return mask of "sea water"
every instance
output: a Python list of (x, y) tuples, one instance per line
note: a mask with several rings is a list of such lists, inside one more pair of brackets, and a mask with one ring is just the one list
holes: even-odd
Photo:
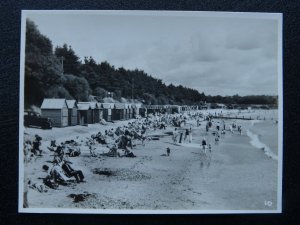
[(262, 110), (264, 111), (257, 112), (260, 114), (260, 118), (264, 117), (267, 119), (263, 120), (252, 120), (249, 128), (247, 131), (247, 136), (251, 139), (250, 142), (254, 147), (261, 149), (265, 152), (266, 155), (273, 159), (278, 160), (278, 129), (277, 116), (277, 112), (276, 110), (272, 110), (268, 111)]

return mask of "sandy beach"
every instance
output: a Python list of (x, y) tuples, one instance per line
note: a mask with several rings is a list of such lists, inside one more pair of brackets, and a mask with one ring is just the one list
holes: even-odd
[[(32, 128), (26, 128), (24, 138), (31, 140), (36, 132), (43, 138), (41, 147), (44, 155), (31, 160), (24, 169), (33, 183), (42, 183), (42, 178), (48, 174), (41, 169), (43, 165), (51, 166), (52, 153), (46, 149), (50, 144), (50, 140), (55, 139), (59, 142), (72, 139), (82, 143), (80, 157), (71, 157), (72, 167), (82, 170), (85, 177), (85, 183), (72, 182), (66, 186), (60, 185), (58, 189), (52, 189), (48, 188), (46, 192), (40, 192), (35, 189), (29, 188), (28, 196), (29, 208), (77, 208), (107, 210), (112, 209), (141, 210), (273, 210), (277, 208), (277, 188), (278, 160), (271, 158), (261, 149), (250, 143), (251, 139), (247, 134), (247, 129), (257, 135), (260, 141), (267, 145), (277, 156), (277, 125), (269, 117), (256, 123), (249, 121), (236, 120), (235, 123), (242, 126), (242, 136), (238, 131), (226, 132), (225, 136), (221, 136), (220, 141), (215, 143), (212, 133), (216, 124), (223, 121), (214, 119), (212, 128), (207, 134), (204, 120), (198, 128), (193, 121), (189, 121), (188, 128), (192, 123), (192, 143), (173, 143), (171, 133), (175, 128), (168, 125), (166, 129), (151, 130), (148, 135), (160, 135), (159, 140), (147, 140), (144, 147), (138, 140), (132, 151), (136, 156), (136, 158), (100, 156), (106, 149), (99, 145), (96, 149), (97, 157), (91, 157), (88, 147), (83, 144), (86, 137), (90, 137), (93, 133), (128, 123), (128, 121), (121, 121), (104, 126), (99, 124), (94, 124), (87, 127), (79, 126), (63, 128), (53, 128), (53, 130), (40, 130)], [(204, 136), (213, 149), (205, 151), (199, 145)], [(166, 156), (166, 147), (171, 149), (170, 156)], [(233, 121), (225, 120), (226, 126)], [(270, 201), (272, 205), (266, 205), (265, 201)], [(83, 196), (82, 199), (75, 197), (79, 195)], [(252, 114), (258, 116), (258, 111)], [(250, 114), (246, 110), (245, 115)], [(227, 112), (233, 114), (237, 112)]]

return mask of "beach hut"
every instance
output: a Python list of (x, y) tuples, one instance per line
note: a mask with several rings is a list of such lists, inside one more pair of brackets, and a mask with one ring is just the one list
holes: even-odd
[(132, 119), (133, 117), (133, 110), (134, 112), (133, 105), (135, 104), (129, 104), (128, 108), (129, 106), (129, 112), (128, 119)]
[(102, 103), (101, 106), (102, 104), (103, 112), (103, 119), (105, 119), (107, 121), (112, 121), (112, 110), (114, 107), (114, 103)]
[(96, 120), (97, 122), (97, 119), (99, 123), (103, 118), (103, 109), (102, 104), (97, 102), (96, 104), (97, 106), (97, 110), (98, 108), (96, 115), (95, 114)]
[(42, 104), (41, 107), (41, 115), (50, 119), (51, 119), (53, 128), (54, 127), (64, 127), (68, 126), (68, 109), (67, 104), (65, 99), (46, 99), (48, 98), (44, 99)]
[(147, 109), (145, 105), (142, 105), (140, 109), (139, 107), (138, 113), (139, 111), (139, 115), (143, 117), (147, 117)]
[(89, 102), (78, 102), (77, 107), (78, 105), (78, 124), (81, 125), (85, 125), (91, 123), (92, 119), (92, 112), (91, 107)]
[(121, 120), (126, 119), (126, 105), (123, 103), (116, 103), (115, 102), (114, 107), (112, 111), (112, 120)]
[(66, 100), (67, 105), (68, 109), (68, 124), (69, 126), (73, 126), (77, 125), (77, 109), (78, 109), (76, 100)]
[(170, 105), (165, 105), (164, 107), (165, 111), (167, 114), (171, 114), (172, 112), (172, 106)]
[(142, 104), (138, 103), (133, 105), (135, 106), (133, 107), (134, 109), (133, 113), (134, 115), (133, 114), (134, 117), (138, 115), (140, 115), (140, 109), (142, 108)]
[(97, 104), (97, 102), (88, 102), (90, 103), (91, 115), (90, 123), (98, 123), (99, 121), (99, 112)]
[(137, 112), (137, 108), (136, 104), (131, 104), (132, 116), (131, 118), (136, 118), (136, 115), (138, 115)]
[(127, 121), (128, 120), (130, 116), (130, 108), (129, 110), (130, 106), (129, 104), (125, 104), (124, 117)]

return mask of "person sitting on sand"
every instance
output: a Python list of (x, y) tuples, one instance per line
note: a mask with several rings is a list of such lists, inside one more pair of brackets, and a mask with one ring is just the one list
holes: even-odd
[(215, 140), (215, 144), (218, 144), (219, 142), (219, 137), (221, 136), (217, 135), (216, 134)]
[(69, 177), (74, 177), (78, 183), (81, 182), (83, 182), (84, 176), (81, 170), (75, 170), (70, 166), (68, 161), (64, 160), (61, 167), (65, 174)]
[(52, 161), (56, 161), (59, 162), (63, 161), (63, 160), (65, 156), (64, 157), (64, 152), (62, 146), (57, 146), (56, 150), (54, 152), (54, 160)]
[(110, 148), (110, 149), (107, 155), (111, 157), (115, 157), (119, 156), (117, 149), (118, 149), (116, 144), (113, 144)]
[(224, 131), (223, 129), (221, 132), (221, 136), (222, 134), (224, 136), (226, 133), (225, 129)]
[(108, 136), (113, 138), (114, 140), (114, 133), (113, 128), (109, 130), (107, 134)]
[(24, 152), (25, 162), (29, 162), (32, 156), (33, 156), (32, 151), (32, 146), (31, 141), (27, 140), (26, 142), (25, 140), (24, 147)]
[(40, 148), (42, 138), (38, 135), (35, 135), (35, 139), (32, 143), (32, 152), (36, 155), (41, 155), (42, 151)]
[(48, 174), (45, 180), (51, 180), (58, 184), (64, 184), (62, 183), (69, 181), (70, 181), (74, 180), (68, 177), (67, 177), (63, 170), (61, 166), (62, 166), (62, 162), (60, 162), (54, 161), (53, 164), (52, 168), (49, 171), (49, 167), (47, 168), (48, 167), (43, 168), (48, 171)]

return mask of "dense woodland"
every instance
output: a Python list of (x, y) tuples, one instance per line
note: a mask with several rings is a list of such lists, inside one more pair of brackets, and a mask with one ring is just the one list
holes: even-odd
[(193, 89), (181, 86), (167, 85), (161, 80), (153, 77), (140, 69), (128, 70), (125, 68), (116, 68), (107, 62), (102, 62), (98, 63), (91, 57), (85, 57), (83, 63), (71, 47), (66, 44), (54, 48), (50, 39), (40, 33), (35, 23), (27, 19), (26, 24), (25, 70), (25, 106), (35, 105), (40, 106), (44, 98), (58, 98), (75, 99), (79, 101), (89, 101), (93, 95), (99, 101), (106, 97), (112, 97), (117, 100), (122, 100), (120, 98), (135, 99), (146, 104), (183, 104), (187, 105), (198, 104), (202, 102), (233, 104), (266, 104), (273, 105), (277, 103), (277, 96), (246, 96), (242, 97), (238, 95), (230, 96), (208, 96)]

